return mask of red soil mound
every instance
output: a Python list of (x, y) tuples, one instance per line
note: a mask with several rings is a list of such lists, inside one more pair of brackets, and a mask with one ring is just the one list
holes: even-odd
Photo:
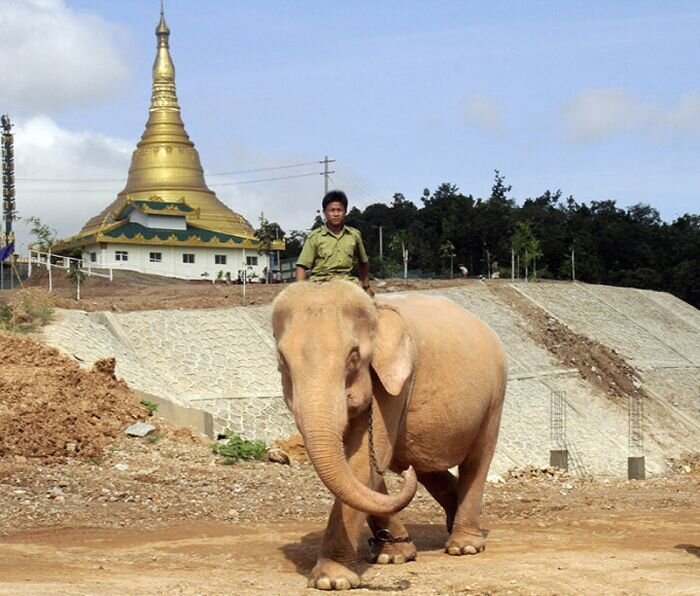
[(116, 379), (114, 373), (115, 359), (99, 360), (90, 371), (84, 370), (73, 360), (26, 337), (0, 332), (0, 456), (13, 455), (53, 460), (68, 457), (99, 457), (105, 447), (129, 424), (147, 415), (147, 411), (124, 381)]

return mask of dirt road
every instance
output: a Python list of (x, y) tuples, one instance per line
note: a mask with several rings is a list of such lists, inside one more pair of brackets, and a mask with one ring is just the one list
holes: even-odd
[[(314, 563), (332, 499), (309, 464), (293, 462), (291, 466), (259, 462), (222, 466), (206, 446), (159, 422), (158, 439), (119, 439), (100, 460), (42, 463), (18, 456), (0, 459), (0, 594), (103, 595), (290, 595), (319, 593), (306, 588), (306, 576)], [(399, 566), (359, 565), (364, 584), (357, 594), (449, 595), (496, 594), (700, 594), (700, 477), (697, 458), (679, 465), (680, 474), (640, 482), (572, 477), (558, 472), (533, 469), (518, 471), (487, 485), (482, 525), (489, 532), (487, 551), (475, 556), (451, 557), (441, 552), (446, 536), (441, 510), (422, 489), (402, 515), (418, 549), (418, 561)], [(364, 561), (369, 548), (363, 539), (359, 554)]]
[[(446, 594), (697, 594), (700, 590), (700, 529), (697, 508), (687, 516), (672, 511), (566, 516), (564, 523), (521, 521), (504, 522), (486, 517), (486, 525), (490, 530), (488, 551), (479, 556), (456, 558), (441, 553), (444, 534), (442, 525), (414, 524), (407, 526), (419, 548), (418, 561), (398, 566), (363, 565), (363, 588), (356, 593), (417, 595)], [(260, 594), (273, 595), (313, 593), (305, 587), (305, 576), (313, 565), (320, 542), (323, 523), (284, 522), (264, 524), (180, 524), (147, 531), (136, 529), (63, 528), (27, 531), (11, 535), (0, 544), (0, 594)]]

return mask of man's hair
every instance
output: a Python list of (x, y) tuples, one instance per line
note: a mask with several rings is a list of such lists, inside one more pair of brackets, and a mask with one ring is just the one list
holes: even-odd
[(322, 201), (322, 207), (324, 211), (326, 209), (327, 205), (333, 202), (340, 202), (343, 206), (346, 212), (348, 207), (348, 200), (346, 195), (343, 191), (337, 190), (330, 190), (324, 197)]

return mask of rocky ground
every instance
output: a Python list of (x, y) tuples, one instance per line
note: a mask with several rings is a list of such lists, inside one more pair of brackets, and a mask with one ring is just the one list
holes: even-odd
[[(71, 457), (59, 462), (13, 454), (0, 460), (0, 594), (304, 594), (306, 575), (312, 567), (332, 500), (309, 464), (292, 459), (291, 465), (266, 462), (246, 462), (225, 466), (202, 438), (158, 420), (155, 434), (141, 439), (118, 435), (100, 457)], [(359, 548), (364, 585), (359, 593), (420, 595), (429, 594), (696, 594), (700, 585), (700, 462), (690, 457), (677, 464), (675, 475), (641, 482), (570, 477), (556, 470), (520, 469), (487, 484), (482, 525), (490, 533), (488, 550), (476, 557), (454, 558), (441, 553), (446, 534), (441, 509), (421, 490), (402, 516), (420, 551), (417, 562), (391, 567), (365, 564), (368, 549), (363, 540)]]
[[(290, 465), (261, 461), (225, 465), (205, 438), (151, 416), (125, 384), (114, 377), (114, 361), (100, 361), (90, 370), (80, 369), (74, 361), (21, 335), (0, 333), (0, 594), (98, 594), (268, 595), (309, 594), (305, 578), (314, 563), (332, 499), (307, 462), (298, 439), (281, 445), (291, 458)], [(486, 552), (472, 557), (450, 557), (441, 552), (446, 536), (442, 511), (422, 489), (402, 515), (419, 551), (417, 562), (393, 566), (368, 565), (366, 541), (360, 544), (358, 570), (364, 579), (360, 594), (450, 595), (481, 594), (700, 594), (700, 456), (689, 454), (672, 463), (670, 475), (641, 482), (573, 477), (554, 469), (515, 470), (487, 484), (482, 523), (490, 538)], [(70, 306), (91, 310), (105, 309), (182, 308), (269, 302), (280, 286), (249, 286), (244, 300), (241, 287), (178, 283), (136, 284), (124, 279), (107, 288), (87, 286), (80, 304), (71, 299), (68, 284), (54, 296), (39, 288), (0, 294), (15, 325), (25, 325), (27, 331), (42, 317), (41, 307)], [(532, 327), (562, 360), (583, 353), (574, 336), (520, 304)], [(613, 399), (630, 379), (611, 354), (592, 355), (583, 368), (600, 367), (601, 357), (611, 367), (605, 381)], [(137, 420), (152, 423), (156, 431), (145, 437), (128, 437), (123, 430)], [(451, 282), (390, 282), (378, 287), (382, 292)], [(518, 302), (506, 289), (500, 298)]]

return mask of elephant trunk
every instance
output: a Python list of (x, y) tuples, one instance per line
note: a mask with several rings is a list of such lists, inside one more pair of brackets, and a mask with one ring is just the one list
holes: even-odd
[[(343, 437), (345, 416), (337, 416), (312, 400), (299, 399), (295, 397), (295, 402), (305, 404), (300, 410), (300, 430), (303, 436), (310, 459), (323, 483), (337, 498), (350, 507), (376, 516), (391, 515), (405, 508), (415, 495), (417, 487), (417, 478), (412, 466), (403, 472), (404, 483), (400, 493), (392, 495), (377, 492), (360, 482), (354, 475), (347, 461), (343, 443)], [(339, 403), (346, 403), (343, 394)]]

